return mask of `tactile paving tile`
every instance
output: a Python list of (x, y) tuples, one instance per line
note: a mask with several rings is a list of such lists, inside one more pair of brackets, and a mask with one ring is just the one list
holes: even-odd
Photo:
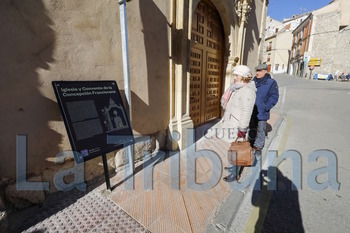
[(77, 201), (61, 211), (56, 212), (55, 208), (51, 208), (48, 212), (55, 212), (55, 214), (40, 213), (40, 215), (51, 215), (49, 217), (26, 230), (23, 232), (55, 232), (59, 233), (68, 232), (132, 232), (150, 232), (107, 197), (102, 197), (97, 191), (93, 191), (77, 200)]

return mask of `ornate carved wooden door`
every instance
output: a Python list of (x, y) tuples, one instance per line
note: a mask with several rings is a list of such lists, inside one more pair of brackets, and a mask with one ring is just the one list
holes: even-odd
[(190, 66), (190, 116), (192, 119), (195, 127), (220, 117), (220, 108), (221, 88), (223, 72), (223, 53), (224, 49), (223, 28), (219, 14), (215, 8), (209, 1), (204, 0), (199, 3), (193, 15), (192, 22)]

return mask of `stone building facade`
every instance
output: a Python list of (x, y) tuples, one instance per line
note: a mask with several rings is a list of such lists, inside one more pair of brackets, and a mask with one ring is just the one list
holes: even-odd
[(269, 16), (267, 16), (266, 19), (265, 36), (265, 38), (269, 37), (273, 35), (279, 31), (283, 26), (282, 22), (278, 21), (274, 19)]
[(271, 72), (275, 74), (278, 73), (287, 73), (288, 69), (289, 60), (290, 48), (292, 37), (292, 36), (291, 32), (284, 29), (282, 29), (282, 30), (275, 34), (265, 39), (265, 43), (264, 58), (264, 63), (266, 63), (269, 67), (269, 72)]
[[(328, 5), (315, 11), (298, 26), (293, 32), (293, 40), (291, 62), (291, 68), (290, 73), (301, 77), (312, 78), (311, 76), (316, 73), (325, 74), (330, 74), (334, 75), (337, 70), (346, 74), (350, 72), (349, 63), (350, 65), (350, 57), (348, 53), (350, 49), (350, 30), (349, 26), (350, 22), (350, 14), (347, 9), (350, 7), (350, 2), (345, 0), (334, 0)], [(319, 61), (312, 71), (308, 68), (312, 65), (311, 60), (315, 61)]]
[[(293, 38), (292, 31), (296, 29), (304, 19), (308, 17), (309, 14), (304, 14), (300, 15), (295, 15), (289, 19), (285, 19), (278, 25), (275, 21), (271, 20), (271, 23), (275, 23), (267, 28), (266, 29), (270, 36), (265, 37), (263, 62), (269, 65), (269, 72), (276, 73), (288, 73), (291, 68), (290, 63), (292, 39)], [(274, 33), (272, 33), (271, 29), (274, 29)]]
[(338, 70), (347, 74), (350, 70), (349, 63), (350, 65), (350, 56), (348, 51), (350, 51), (350, 14), (348, 10), (350, 7), (350, 2), (345, 0), (335, 0), (328, 5), (314, 12), (313, 13), (313, 23), (310, 41), (310, 49), (305, 58), (321, 58), (322, 60), (320, 66), (315, 66), (313, 73), (329, 74), (333, 74)]
[[(171, 148), (186, 148), (186, 129), (195, 127), (221, 117), (220, 100), (221, 95), (232, 79), (231, 70), (237, 64), (246, 64), (252, 68), (258, 64), (259, 52), (262, 46), (268, 0), (132, 0), (127, 3), (127, 16), (132, 110), (132, 124), (135, 135), (151, 135), (151, 142), (139, 149), (153, 150)], [(1, 48), (0, 63), (0, 97), (2, 132), (0, 136), (0, 154), (2, 162), (0, 166), (0, 175), (5, 181), (14, 180), (16, 173), (16, 135), (27, 135), (26, 173), (30, 176), (37, 176), (42, 180), (52, 182), (54, 172), (63, 168), (55, 160), (56, 155), (63, 151), (71, 150), (69, 142), (52, 87), (51, 82), (62, 80), (115, 80), (124, 96), (122, 53), (118, 1), (104, 0), (100, 1), (42, 0), (5, 0), (0, 2), (0, 18), (2, 23), (0, 42)], [(101, 160), (97, 158), (86, 164), (86, 174), (94, 173), (97, 168), (88, 165)], [(179, 140), (170, 142), (168, 135), (178, 131), (180, 136)]]
[(300, 25), (293, 30), (292, 35), (293, 39), (292, 40), (291, 52), (290, 61), (290, 74), (297, 76), (303, 77), (306, 73), (307, 67), (305, 56), (309, 50), (309, 46), (311, 33), (312, 19), (313, 19), (312, 14), (309, 14), (309, 15), (305, 20), (300, 23)]

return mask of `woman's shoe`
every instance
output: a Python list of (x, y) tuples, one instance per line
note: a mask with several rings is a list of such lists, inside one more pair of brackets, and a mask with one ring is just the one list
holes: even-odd
[(234, 178), (236, 178), (232, 175), (230, 175), (225, 177), (222, 179), (226, 182), (230, 182), (234, 181)]
[(234, 168), (232, 167), (224, 167), (224, 170), (226, 171), (230, 171)]

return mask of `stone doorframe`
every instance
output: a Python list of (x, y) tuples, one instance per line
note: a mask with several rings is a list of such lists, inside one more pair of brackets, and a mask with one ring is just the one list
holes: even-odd
[[(192, 15), (201, 0), (172, 0), (172, 20), (171, 24), (172, 30), (171, 34), (170, 82), (170, 107), (169, 140), (170, 149), (183, 149), (187, 147), (187, 135), (186, 131), (193, 128), (193, 123), (189, 115), (189, 105), (190, 75), (189, 68), (191, 41)], [(246, 16), (250, 10), (242, 10), (250, 7), (251, 0), (209, 0), (216, 8), (220, 15), (224, 30), (224, 41), (225, 45), (224, 52), (224, 60), (223, 65), (224, 69), (223, 86), (223, 92), (228, 87), (232, 78), (231, 71), (234, 66), (243, 60), (244, 36), (245, 30)]]

